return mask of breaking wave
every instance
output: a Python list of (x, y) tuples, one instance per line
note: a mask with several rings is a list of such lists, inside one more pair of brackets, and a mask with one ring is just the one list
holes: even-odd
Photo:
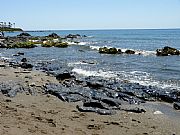
[(167, 88), (171, 89), (175, 89), (180, 90), (180, 85), (178, 81), (177, 82), (167, 81), (162, 82), (154, 79), (151, 75), (151, 74), (145, 72), (137, 71), (133, 71), (129, 72), (123, 71), (120, 72), (120, 71), (115, 72), (111, 71), (102, 71), (104, 70), (92, 71), (85, 70), (83, 69), (75, 68), (71, 71), (80, 75), (85, 76), (90, 76), (101, 77), (105, 79), (116, 79), (120, 81), (124, 81), (125, 80), (131, 83), (139, 83), (140, 85), (147, 86), (154, 86), (165, 89)]

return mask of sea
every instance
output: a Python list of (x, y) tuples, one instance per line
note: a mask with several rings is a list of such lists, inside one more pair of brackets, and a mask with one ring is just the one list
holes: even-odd
[[(66, 30), (44, 31), (29, 31), (28, 33), (34, 36), (46, 36), (54, 32), (63, 37), (64, 36), (70, 34), (75, 34), (86, 35), (87, 37), (80, 38), (75, 40), (79, 42), (78, 44), (73, 44), (66, 48), (57, 48), (53, 47), (49, 48), (44, 48), (40, 46), (32, 49), (0, 49), (0, 59), (15, 60), (18, 58), (12, 55), (18, 52), (23, 52), (26, 54), (20, 58), (26, 57), (30, 63), (37, 65), (41, 62), (51, 62), (52, 69), (58, 71), (59, 67), (63, 64), (72, 69), (72, 72), (84, 77), (93, 76), (100, 77), (106, 79), (124, 80), (133, 83), (138, 83), (142, 85), (148, 86), (150, 85), (160, 87), (160, 88), (180, 90), (180, 56), (156, 56), (156, 50), (164, 47), (169, 46), (180, 50), (180, 29), (122, 29), (120, 30)], [(100, 54), (97, 50), (101, 47), (106, 47), (115, 47), (120, 49), (123, 51), (130, 49), (134, 50), (136, 52), (134, 55), (122, 54)], [(19, 32), (12, 33), (5, 33), (6, 36), (15, 36), (19, 34)]]

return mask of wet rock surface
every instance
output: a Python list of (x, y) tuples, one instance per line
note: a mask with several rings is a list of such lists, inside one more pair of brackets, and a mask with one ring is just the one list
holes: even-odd
[(158, 56), (162, 56), (175, 55), (180, 55), (180, 51), (175, 48), (174, 48), (167, 46), (161, 49), (157, 49), (156, 52), (157, 57)]
[(179, 110), (180, 110), (180, 102), (175, 102), (173, 105), (174, 109)]
[(0, 82), (0, 92), (5, 95), (9, 97), (14, 97), (18, 94), (17, 93), (27, 92), (31, 94), (32, 94), (32, 90), (31, 88), (27, 86), (23, 86), (20, 82), (6, 81), (8, 82)]
[(137, 83), (127, 83), (119, 81), (118, 82), (114, 80), (104, 80), (96, 77), (76, 78), (74, 76), (73, 80), (72, 78), (67, 79), (62, 82), (58, 84), (49, 83), (44, 86), (46, 93), (51, 94), (56, 96), (63, 101), (68, 102), (75, 102), (82, 101), (83, 105), (77, 107), (79, 111), (87, 112), (88, 111), (106, 115), (107, 114), (115, 114), (111, 112), (113, 112), (117, 110), (123, 110), (129, 112), (138, 113), (142, 113), (147, 112), (143, 109), (138, 108), (130, 108), (122, 109), (120, 108), (124, 105), (139, 105), (144, 103), (147, 101), (162, 101), (170, 103), (176, 102), (180, 102), (179, 92), (175, 90), (161, 89), (156, 87), (150, 86), (143, 86)]
[(16, 36), (21, 37), (28, 37), (32, 36), (28, 33), (24, 33), (26, 32), (22, 33)]

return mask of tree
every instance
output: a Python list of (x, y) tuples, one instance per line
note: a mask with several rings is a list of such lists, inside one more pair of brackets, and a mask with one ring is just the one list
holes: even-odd
[(8, 22), (8, 27), (11, 28), (12, 26), (11, 22)]

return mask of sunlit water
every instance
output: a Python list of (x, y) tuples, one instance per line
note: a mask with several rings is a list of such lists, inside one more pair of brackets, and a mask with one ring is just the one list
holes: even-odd
[[(151, 85), (160, 87), (164, 88), (175, 89), (180, 90), (180, 56), (176, 56), (158, 57), (155, 54), (156, 49), (161, 48), (165, 46), (170, 46), (176, 48), (180, 50), (180, 30), (176, 29), (177, 30), (101, 30), (77, 31), (58, 31), (36, 32), (28, 32), (34, 36), (45, 36), (53, 32), (54, 32), (60, 35), (74, 34), (87, 35), (87, 38), (77, 39), (81, 41), (78, 45), (73, 45), (67, 48), (45, 48), (39, 47), (31, 49), (0, 49), (0, 54), (1, 58), (16, 58), (12, 56), (18, 52), (24, 52), (26, 55), (19, 58), (26, 57), (31, 62), (35, 64), (39, 62), (45, 61), (52, 61), (52, 66), (57, 67), (62, 64), (72, 67), (72, 71), (77, 73), (83, 76), (97, 76), (106, 78), (111, 79), (124, 80), (128, 80), (133, 83), (139, 83), (143, 85)], [(123, 52), (127, 49), (131, 49), (136, 50), (136, 55), (116, 55), (98, 54), (98, 48), (103, 46), (121, 48)], [(20, 33), (6, 33), (6, 35), (13, 36)], [(143, 55), (138, 55), (140, 53)]]

